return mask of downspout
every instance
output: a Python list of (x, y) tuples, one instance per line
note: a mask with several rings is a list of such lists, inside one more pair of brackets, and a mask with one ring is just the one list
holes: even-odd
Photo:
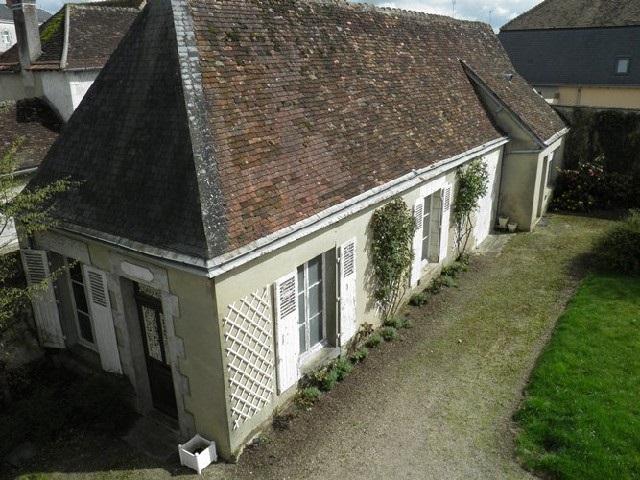
[(576, 106), (580, 106), (581, 104), (581, 95), (582, 85), (578, 85), (578, 88), (576, 102)]

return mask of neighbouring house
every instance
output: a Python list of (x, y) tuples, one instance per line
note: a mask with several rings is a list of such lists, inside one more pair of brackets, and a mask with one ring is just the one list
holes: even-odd
[(516, 72), (488, 24), (342, 2), (225, 0), (153, 0), (142, 11), (49, 152), (28, 189), (65, 177), (78, 181), (78, 187), (63, 194), (58, 202), (58, 228), (25, 241), (22, 254), (29, 281), (46, 280), (49, 270), (70, 266), (33, 304), (42, 346), (69, 350), (108, 371), (125, 374), (132, 383), (139, 412), (162, 412), (186, 439), (196, 432), (216, 441), (220, 455), (227, 460), (240, 452), (248, 438), (291, 398), (302, 375), (342, 353), (362, 324), (381, 324), (371, 293), (368, 228), (373, 211), (398, 197), (412, 208), (417, 221), (411, 287), (423, 283), (456, 257), (451, 215), (456, 189), (456, 172), (476, 159), (485, 163), (491, 178), (476, 216), (472, 246), (484, 241), (500, 213), (510, 216), (525, 230), (532, 229), (547, 205), (551, 164), (561, 161), (565, 124)]
[(0, 100), (15, 100), (27, 98), (41, 98), (48, 102), (63, 120), (67, 121), (130, 26), (142, 6), (139, 2), (127, 0), (81, 4), (68, 3), (59, 11), (38, 28), (35, 0), (8, 0), (11, 5), (17, 37), (17, 44), (0, 55)]
[(606, 108), (640, 109), (640, 3), (636, 0), (546, 0), (511, 21), (502, 27), (498, 36), (518, 72), (551, 104), (562, 106), (582, 106)]
[[(36, 98), (14, 101), (0, 102), (0, 158), (4, 158), (18, 141), (18, 147), (16, 153), (17, 167), (13, 175), (16, 182), (15, 187), (11, 192), (2, 192), (2, 196), (17, 194), (29, 181), (49, 149), (56, 139), (63, 125), (62, 121), (46, 102)], [(12, 219), (6, 219), (0, 215), (0, 253), (18, 249), (18, 244), (16, 234)]]
[[(9, 49), (16, 41), (16, 31), (12, 12), (9, 6), (0, 4), (0, 53), (1, 53)], [(50, 13), (40, 9), (37, 9), (37, 20), (38, 24), (41, 24), (52, 16)]]

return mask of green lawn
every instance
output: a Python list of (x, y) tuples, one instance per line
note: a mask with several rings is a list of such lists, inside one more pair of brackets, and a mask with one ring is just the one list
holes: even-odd
[(558, 322), (557, 329), (549, 345), (539, 359), (527, 389), (527, 395), (515, 418), (521, 429), (517, 442), (517, 452), (526, 468), (546, 477), (566, 479), (640, 479), (640, 278), (608, 276), (590, 276), (583, 283)]

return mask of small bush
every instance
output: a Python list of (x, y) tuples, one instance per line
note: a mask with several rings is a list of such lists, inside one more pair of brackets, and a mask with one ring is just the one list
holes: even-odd
[(435, 294), (439, 293), (442, 287), (443, 286), (441, 277), (435, 277), (431, 282), (425, 289), (424, 291), (431, 294)]
[(449, 287), (449, 288), (453, 287), (457, 288), (459, 286), (457, 282), (454, 277), (446, 275), (441, 275), (440, 280), (442, 286)]
[(302, 409), (308, 410), (312, 408), (314, 404), (318, 401), (321, 394), (320, 390), (316, 387), (312, 386), (311, 387), (307, 387), (301, 390), (297, 393), (294, 401), (297, 406)]
[(626, 220), (608, 230), (595, 242), (593, 250), (595, 267), (601, 271), (627, 275), (640, 275), (640, 210), (632, 210)]
[(332, 369), (336, 372), (338, 381), (342, 381), (347, 377), (350, 372), (352, 368), (352, 364), (345, 358), (341, 357), (334, 362)]
[(462, 259), (455, 261), (448, 265), (442, 268), (441, 275), (446, 276), (455, 277), (459, 274), (468, 270), (468, 259)]
[(366, 347), (362, 347), (351, 354), (350, 359), (350, 361), (354, 364), (355, 364), (362, 362), (368, 356), (369, 352), (369, 351)]
[(394, 317), (384, 322), (385, 327), (386, 326), (390, 326), (395, 328), (399, 330), (400, 329), (404, 327), (404, 321), (402, 318), (398, 317)]
[(428, 295), (423, 292), (419, 292), (412, 295), (411, 296), (408, 303), (412, 306), (420, 306), (425, 304), (428, 303)]
[(411, 329), (414, 328), (414, 324), (408, 319), (407, 319), (403, 321), (403, 328), (407, 329)]
[(383, 340), (381, 336), (377, 334), (371, 334), (367, 339), (365, 343), (366, 347), (370, 348), (374, 348), (382, 343)]
[(331, 369), (323, 369), (316, 373), (316, 381), (319, 388), (323, 391), (328, 392), (334, 388), (338, 381), (338, 371)]
[(398, 333), (397, 329), (391, 326), (385, 326), (380, 329), (380, 334), (383, 339), (388, 342), (393, 340), (397, 337)]

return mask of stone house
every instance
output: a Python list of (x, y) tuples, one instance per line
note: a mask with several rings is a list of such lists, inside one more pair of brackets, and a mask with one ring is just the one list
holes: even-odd
[(473, 247), (485, 239), (501, 212), (517, 219), (522, 229), (532, 229), (546, 206), (550, 161), (561, 161), (565, 124), (517, 73), (488, 24), (341, 2), (223, 0), (153, 0), (142, 11), (49, 152), (29, 189), (62, 177), (77, 180), (80, 185), (58, 199), (59, 228), (25, 241), (22, 252), (28, 278), (46, 280), (49, 270), (70, 266), (33, 305), (43, 346), (68, 350), (105, 370), (125, 374), (134, 386), (136, 406), (141, 413), (159, 412), (185, 439), (197, 432), (217, 442), (219, 454), (228, 460), (294, 394), (301, 375), (342, 353), (363, 323), (381, 324), (370, 286), (368, 225), (375, 209), (398, 197), (411, 207), (417, 220), (411, 286), (422, 284), (455, 257), (450, 210), (455, 198), (457, 170), (477, 159), (486, 163), (491, 179), (475, 221)]

